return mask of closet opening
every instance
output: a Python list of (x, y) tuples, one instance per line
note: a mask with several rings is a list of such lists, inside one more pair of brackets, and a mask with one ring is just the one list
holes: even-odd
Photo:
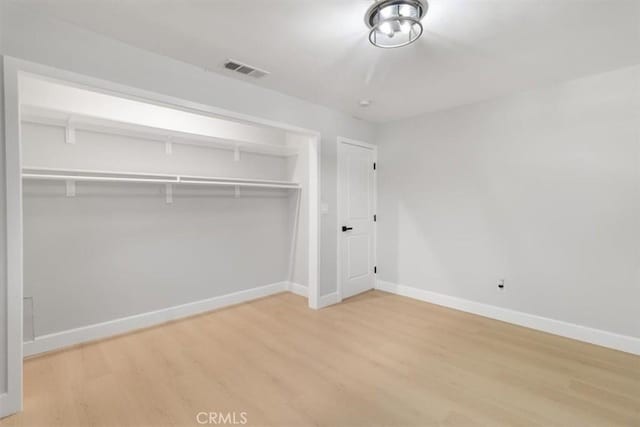
[(19, 406), (22, 398), (22, 358), (123, 333), (285, 291), (307, 296), (309, 308), (318, 308), (318, 262), (319, 134), (313, 131), (259, 119), (5, 57), (6, 152), (8, 244), (7, 262), (9, 311), (8, 364), (9, 394)]

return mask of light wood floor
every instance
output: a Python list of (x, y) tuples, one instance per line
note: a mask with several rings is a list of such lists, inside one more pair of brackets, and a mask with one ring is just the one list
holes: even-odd
[(640, 426), (640, 357), (569, 340), (377, 291), (373, 291), (317, 312), (307, 309), (305, 299), (291, 294), (282, 294), (196, 317), (25, 361), (25, 412), (0, 421), (1, 426), (150, 426), (173, 425), (197, 426), (197, 412), (236, 412), (236, 422), (245, 411), (250, 425), (296, 426), (475, 426), (479, 425), (540, 426)]

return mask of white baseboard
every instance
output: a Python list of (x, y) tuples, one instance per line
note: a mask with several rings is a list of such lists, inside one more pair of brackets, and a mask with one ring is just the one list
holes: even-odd
[(307, 297), (308, 295), (308, 287), (294, 282), (289, 282), (288, 286), (288, 290), (293, 293), (300, 296)]
[(15, 392), (10, 394), (6, 392), (1, 394), (0, 395), (0, 418), (16, 413), (22, 410), (21, 393)]
[(377, 280), (376, 289), (411, 298), (510, 323), (561, 336), (626, 352), (640, 355), (640, 338), (636, 338), (565, 322), (473, 301), (445, 295), (403, 285)]
[(186, 317), (245, 302), (264, 297), (289, 290), (289, 282), (279, 282), (273, 284), (249, 289), (208, 299), (185, 304), (96, 324), (51, 334), (40, 336), (23, 344), (23, 353), (25, 357), (57, 349), (112, 336)]
[(320, 297), (319, 300), (319, 309), (322, 308), (338, 303), (339, 301), (337, 292), (334, 292)]
[[(318, 309), (319, 309), (335, 304), (339, 302), (337, 292), (333, 292), (335, 293), (328, 294), (319, 298), (319, 304)], [(289, 282), (289, 291), (293, 293), (304, 297), (308, 297), (308, 289), (306, 286), (293, 282)]]

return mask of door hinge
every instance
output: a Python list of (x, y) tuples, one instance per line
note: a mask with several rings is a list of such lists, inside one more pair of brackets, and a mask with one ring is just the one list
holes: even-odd
[(377, 274), (377, 266), (374, 266), (374, 274)]
[(377, 169), (377, 165), (375, 161), (373, 164), (373, 169), (376, 170)]
[(373, 221), (376, 222), (377, 222), (377, 216), (375, 213), (373, 216)]

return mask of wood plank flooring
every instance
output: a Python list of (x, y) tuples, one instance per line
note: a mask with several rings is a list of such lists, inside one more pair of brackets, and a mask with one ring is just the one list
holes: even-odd
[(192, 318), (27, 360), (24, 366), (25, 388), (25, 411), (0, 421), (5, 426), (198, 426), (197, 413), (208, 412), (236, 415), (235, 422), (240, 423), (244, 412), (249, 425), (300, 426), (640, 426), (640, 357), (586, 344), (374, 290), (318, 312), (307, 308), (305, 298), (285, 293)]

